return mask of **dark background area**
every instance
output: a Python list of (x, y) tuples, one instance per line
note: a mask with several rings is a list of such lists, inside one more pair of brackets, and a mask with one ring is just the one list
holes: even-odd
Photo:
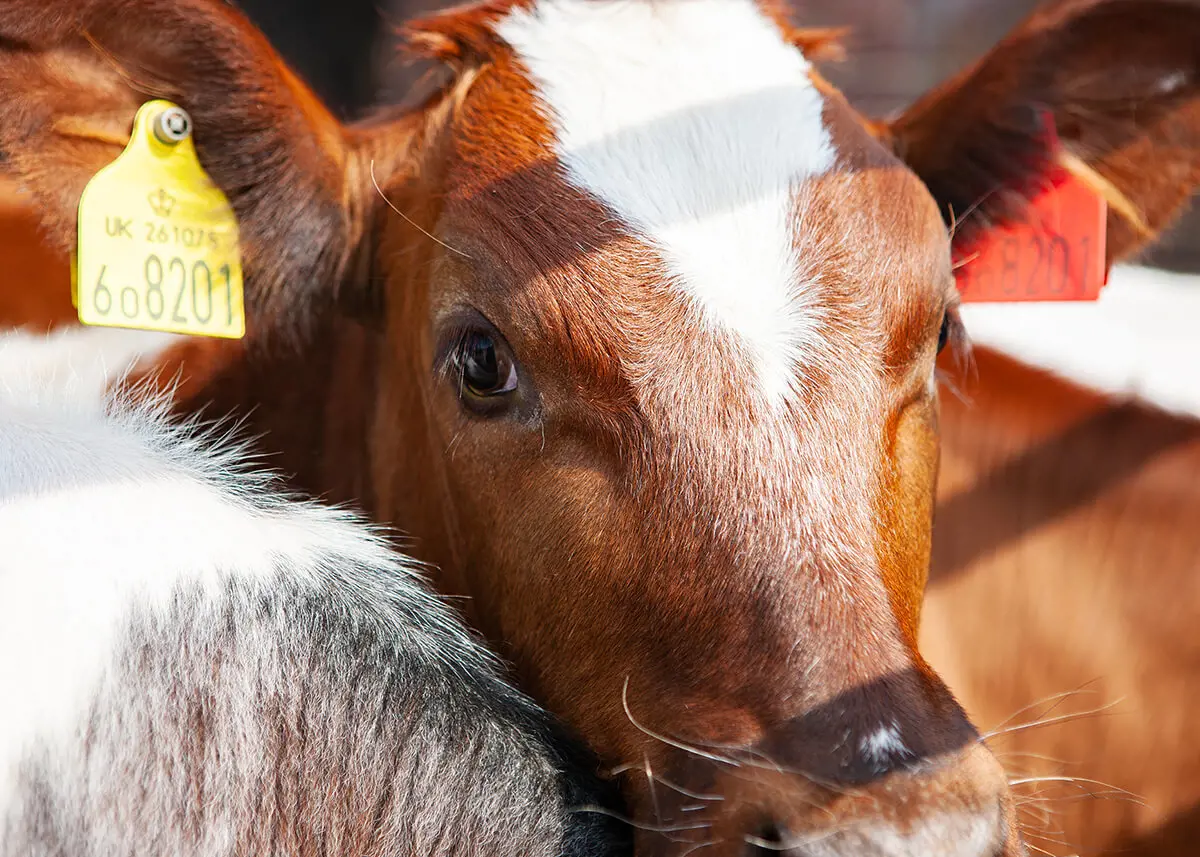
[(343, 118), (350, 118), (376, 98), (377, 72), (374, 54), (377, 45), (384, 41), (383, 20), (380, 4), (371, 0), (236, 0), (235, 4), (242, 9), (267, 36), (275, 47), (332, 109)]
[[(847, 60), (822, 69), (864, 113), (879, 116), (900, 109), (929, 88), (980, 56), (1038, 4), (1036, 0), (798, 0), (796, 20), (809, 26), (852, 26)], [(397, 52), (396, 28), (407, 19), (451, 5), (437, 0), (238, 0), (238, 4), (256, 23), (292, 65), (338, 115), (348, 119), (365, 114), (372, 106), (406, 101), (425, 67), (404, 62)], [(1165, 267), (1200, 272), (1200, 211), (1193, 211), (1143, 261)]]

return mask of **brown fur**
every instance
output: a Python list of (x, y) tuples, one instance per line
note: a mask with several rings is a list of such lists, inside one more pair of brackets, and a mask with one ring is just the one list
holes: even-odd
[[(562, 178), (536, 96), (519, 62), (488, 29), (505, 5), (476, 6), (421, 24), (411, 40), (455, 67), (456, 77), (418, 111), (339, 128), (240, 17), (216, 4), (96, 0), (39, 16), (27, 2), (0, 10), (0, 150), (34, 193), (52, 235), (67, 242), (77, 193), (147, 95), (173, 95), (196, 116), (202, 160), (231, 197), (243, 223), (254, 325), (248, 344), (194, 343), (166, 359), (190, 374), (180, 407), (248, 413), (276, 463), (299, 485), (330, 499), (356, 502), (414, 536), (413, 552), (436, 565), (441, 590), (470, 597), (465, 612), (513, 662), (523, 685), (584, 735), (609, 763), (646, 768), (626, 784), (642, 821), (685, 820), (681, 794), (664, 795), (649, 773), (726, 799), (706, 816), (732, 849), (765, 824), (799, 835), (869, 817), (909, 825), (937, 811), (1008, 814), (1004, 854), (1020, 851), (999, 772), (942, 683), (916, 650), (937, 460), (937, 418), (928, 374), (951, 279), (949, 243), (938, 212), (979, 190), (974, 154), (999, 152), (1008, 120), (951, 108), (981, 99), (1001, 117), (1020, 116), (1039, 91), (1011, 83), (1028, 54), (1005, 52), (887, 129), (925, 184), (863, 130), (866, 124), (822, 81), (827, 120), (840, 152), (838, 169), (801, 189), (803, 257), (822, 271), (821, 302), (832, 320), (792, 407), (772, 410), (754, 395), (737, 342), (725, 333), (699, 330), (692, 309), (660, 287), (664, 273), (652, 250)], [(492, 420), (469, 416), (441, 366), (467, 307), (487, 317), (519, 358), (524, 385), (508, 416)], [(940, 763), (922, 774), (894, 761), (877, 770), (860, 758), (854, 740), (893, 720), (915, 759)], [(1026, 25), (1047, 57), (1064, 50), (1074, 69), (1099, 56), (1059, 42), (1076, 25), (1087, 36), (1095, 13), (1076, 4), (1075, 15)], [(1102, 160), (1087, 163), (1147, 212), (1171, 209), (1170, 193)], [(1018, 193), (1040, 168), (1037, 151), (1017, 169), (990, 166), (985, 177)], [(650, 736), (646, 728), (674, 740), (714, 747), (743, 763), (733, 770)], [(303, 353), (260, 347), (269, 330), (307, 331)], [(1150, 151), (1161, 127), (1125, 123), (1123, 140)], [(1159, 28), (1185, 23), (1173, 4), (1155, 3), (1148, 19)], [(646, 831), (641, 845), (662, 852), (679, 844)], [(169, 53), (153, 38), (159, 27), (179, 36)], [(763, 756), (801, 776), (761, 770)], [(1181, 129), (1190, 114), (1165, 113)]]
[[(1181, 856), (1194, 854), (1200, 832), (1194, 808), (1200, 800), (1200, 762), (1190, 716), (1197, 702), (1200, 649), (1194, 629), (1200, 596), (1195, 567), (1200, 548), (1194, 524), (1200, 502), (1200, 423), (1135, 404), (1119, 405), (986, 349), (977, 350), (975, 378), (957, 377), (968, 399), (943, 401), (943, 462), (930, 586), (922, 632), (922, 647), (983, 730), (1022, 725), (1044, 717), (1068, 716), (1068, 722), (1018, 730), (992, 743), (1013, 777), (1076, 776), (1085, 781), (1032, 783), (1017, 788), (1018, 799), (1045, 798), (1021, 810), (1033, 843), (1057, 853)], [(1033, 834), (1069, 842), (1069, 852)]]
[[(1041, 111), (1047, 111), (1064, 146), (1126, 198), (1140, 218), (1109, 218), (1108, 260), (1130, 256), (1172, 222), (1200, 179), (1200, 13), (1194, 4), (1172, 0), (1057, 0), (1046, 4), (975, 65), (923, 97), (888, 128), (895, 146), (941, 202), (945, 215), (957, 224), (956, 245), (965, 254), (980, 234), (993, 225), (1020, 217), (1025, 202), (1056, 165), (1056, 152), (1046, 147)], [(1171, 79), (1171, 89), (1160, 86)]]
[(43, 331), (62, 324), (76, 323), (77, 316), (70, 300), (70, 277), (68, 265), (62, 253), (47, 245), (39, 228), (38, 220), (27, 197), (18, 193), (14, 182), (0, 174), (0, 259), (4, 259), (0, 282), (0, 329), (29, 324)]

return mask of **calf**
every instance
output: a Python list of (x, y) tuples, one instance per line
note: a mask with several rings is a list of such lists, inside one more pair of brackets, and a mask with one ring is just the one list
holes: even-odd
[[(952, 260), (996, 224), (1021, 216), (1024, 196), (1064, 164), (1114, 202), (1109, 256), (1129, 254), (1167, 221), (1197, 180), (1197, 9), (1173, 2), (1065, 2), (1035, 16), (979, 65), (890, 123), (858, 117), (808, 62), (831, 47), (829, 35), (794, 29), (751, 0), (493, 2), (456, 11), (413, 27), (411, 44), (451, 67), (450, 82), (416, 110), (345, 128), (334, 122), (243, 20), (225, 6), (200, 0), (10, 3), (0, 13), (0, 148), (38, 200), (48, 230), (69, 245), (80, 188), (125, 140), (133, 110), (150, 96), (170, 96), (192, 112), (201, 159), (239, 212), (255, 327), (247, 344), (190, 344), (164, 362), (205, 360), (182, 406), (245, 410), (299, 484), (406, 528), (445, 593), (470, 596), (466, 614), (514, 663), (523, 686), (578, 730), (623, 779), (641, 845), (649, 853), (776, 851), (817, 855), (1013, 855), (1023, 848), (1002, 770), (917, 648), (937, 462), (935, 352), (957, 332)], [(1052, 117), (1066, 149), (1050, 148), (1044, 116)], [(951, 237), (943, 220), (969, 213)], [(302, 355), (281, 346), (286, 336), (304, 343)]]

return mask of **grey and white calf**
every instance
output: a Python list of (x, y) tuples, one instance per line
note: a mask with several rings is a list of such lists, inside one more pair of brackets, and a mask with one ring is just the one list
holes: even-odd
[(172, 425), (155, 404), (103, 396), (102, 372), (69, 371), (64, 358), (89, 371), (97, 364), (87, 345), (114, 332), (82, 331), (47, 339), (15, 335), (0, 339), (0, 768), (0, 855), (323, 855), (599, 855), (621, 850), (603, 815), (573, 810), (602, 800), (595, 783), (540, 710), (501, 679), (490, 657), (416, 577), (412, 566), (348, 513), (286, 497), (224, 437)]

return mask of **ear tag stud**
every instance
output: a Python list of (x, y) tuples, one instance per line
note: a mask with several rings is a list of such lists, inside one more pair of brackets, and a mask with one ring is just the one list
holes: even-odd
[(201, 168), (192, 137), (192, 120), (182, 108), (165, 100), (145, 102), (136, 115), (130, 140), (122, 153), (93, 177), (84, 190), (78, 210), (78, 244), (72, 272), (72, 295), (81, 323), (238, 339), (245, 331), (243, 284), (236, 218), (227, 198)]

